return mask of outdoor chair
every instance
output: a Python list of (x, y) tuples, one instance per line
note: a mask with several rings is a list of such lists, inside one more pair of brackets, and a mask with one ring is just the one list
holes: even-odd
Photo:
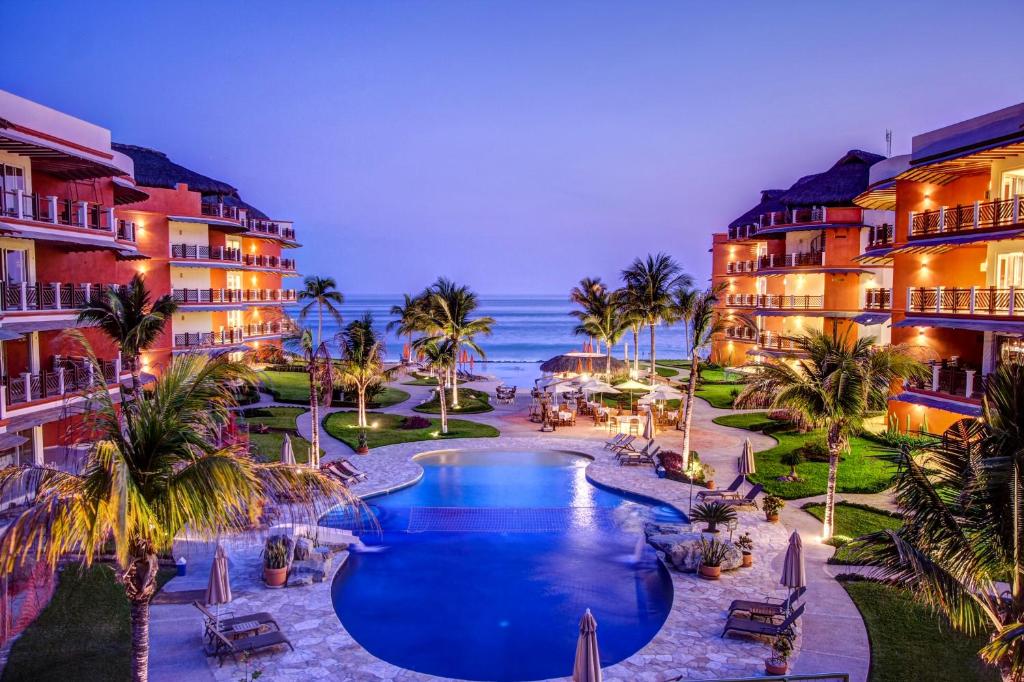
[(741, 475), (736, 477), (733, 481), (727, 488), (720, 490), (704, 490), (697, 493), (698, 499), (709, 497), (738, 497), (740, 488), (744, 480), (744, 476)]
[(626, 434), (619, 433), (611, 440), (606, 442), (604, 445), (605, 448), (612, 448), (618, 445), (626, 436)]
[[(193, 605), (203, 614), (207, 630), (214, 627), (222, 633), (229, 634), (234, 626), (245, 623), (258, 623), (260, 627), (272, 625), (278, 631), (280, 628), (275, 618), (267, 612), (260, 612), (239, 616), (233, 616), (231, 611), (226, 611), (219, 616), (215, 614), (199, 601), (193, 601)], [(213, 640), (212, 635), (207, 631), (208, 639)]]
[(652, 455), (644, 452), (633, 452), (624, 454), (619, 460), (619, 465), (640, 465), (649, 464), (654, 467), (655, 461)]
[(778, 637), (790, 631), (804, 611), (806, 606), (802, 605), (787, 616), (783, 622), (778, 624), (733, 616), (729, 617), (722, 633), (722, 637), (731, 632), (754, 636)]
[(345, 473), (358, 481), (362, 481), (367, 479), (367, 474), (361, 471), (347, 459), (341, 459), (336, 462), (340, 469)]
[(347, 485), (352, 485), (359, 482), (357, 478), (347, 473), (340, 467), (338, 462), (328, 462), (321, 465), (321, 470), (325, 473), (336, 478)]
[(732, 498), (722, 498), (718, 500), (721, 504), (734, 507), (750, 507), (757, 508), (756, 498), (763, 490), (762, 484), (757, 484), (750, 489), (744, 497)]
[(628, 435), (616, 445), (612, 446), (611, 449), (618, 454), (629, 452), (635, 453), (637, 452), (632, 445), (633, 441), (635, 441), (637, 437), (636, 435)]
[(288, 639), (280, 630), (276, 630), (258, 634), (251, 635), (237, 639), (230, 639), (216, 629), (208, 628), (207, 630), (214, 643), (213, 651), (210, 655), (217, 656), (221, 667), (225, 658), (229, 656), (235, 656), (245, 653), (253, 653), (264, 649), (281, 645), (286, 645), (294, 652), (294, 647)]
[(807, 587), (800, 587), (795, 590), (784, 600), (780, 603), (745, 600), (734, 600), (730, 605), (728, 612), (730, 618), (736, 612), (746, 612), (754, 616), (781, 616), (790, 611), (806, 592)]
[(656, 446), (652, 449), (653, 441), (649, 441), (645, 446), (638, 451), (633, 451), (621, 450), (615, 454), (615, 458), (620, 459), (626, 456), (633, 455), (639, 455), (653, 458), (660, 450), (660, 446)]

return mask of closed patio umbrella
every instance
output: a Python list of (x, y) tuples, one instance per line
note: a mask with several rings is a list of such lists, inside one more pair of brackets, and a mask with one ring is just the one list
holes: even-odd
[(643, 438), (649, 441), (653, 441), (656, 432), (655, 429), (653, 410), (648, 410), (643, 431)]
[(749, 438), (747, 438), (744, 444), (742, 453), (739, 459), (738, 470), (741, 475), (748, 476), (756, 472), (756, 468), (753, 447)]
[(805, 569), (801, 538), (798, 532), (794, 531), (790, 536), (789, 543), (784, 560), (783, 570), (780, 583), (791, 590), (806, 586)]
[(205, 601), (207, 605), (216, 605), (218, 618), (220, 605), (229, 603), (232, 598), (227, 558), (223, 547), (218, 544), (211, 569), (208, 585), (205, 595)]
[(282, 464), (293, 466), (296, 464), (292, 443), (289, 434), (286, 433), (283, 442), (280, 460)]
[(573, 682), (601, 682), (602, 676), (596, 631), (597, 627), (596, 621), (588, 608), (581, 619), (579, 626), (579, 634), (572, 678)]

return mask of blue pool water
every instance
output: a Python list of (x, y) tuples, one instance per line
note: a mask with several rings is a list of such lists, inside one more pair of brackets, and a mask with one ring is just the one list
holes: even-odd
[(380, 531), (362, 531), (367, 551), (352, 554), (334, 581), (332, 599), (341, 622), (359, 643), (376, 656), (401, 667), (435, 675), (474, 680), (534, 680), (571, 674), (580, 617), (590, 607), (597, 620), (602, 666), (623, 660), (644, 646), (662, 626), (672, 604), (672, 580), (642, 537), (643, 521), (677, 522), (684, 519), (676, 510), (593, 486), (585, 477), (586, 458), (562, 452), (462, 451), (439, 453), (419, 459), (425, 475), (417, 485), (367, 501), (378, 519)]

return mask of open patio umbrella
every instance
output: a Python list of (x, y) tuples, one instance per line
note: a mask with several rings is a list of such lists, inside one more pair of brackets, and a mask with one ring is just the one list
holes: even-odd
[(639, 391), (650, 392), (653, 387), (635, 380), (629, 380), (625, 382), (617, 385), (614, 387), (621, 392), (629, 392), (630, 396), (630, 410), (632, 407), (633, 393)]
[(652, 390), (646, 397), (655, 400), (665, 400), (680, 399), (684, 396), (682, 392), (669, 386), (663, 385), (659, 385)]
[(218, 620), (220, 605), (229, 603), (232, 598), (227, 558), (223, 547), (218, 543), (211, 569), (208, 585), (205, 595), (205, 601), (207, 605), (216, 605)]
[(588, 608), (581, 619), (579, 626), (579, 632), (572, 678), (573, 682), (601, 682), (602, 676), (596, 631), (597, 627), (596, 621)]
[(744, 444), (742, 453), (739, 459), (738, 468), (738, 472), (745, 477), (755, 473), (756, 469), (753, 447), (749, 438), (747, 438)]
[(286, 465), (293, 466), (296, 464), (292, 443), (289, 434), (286, 433), (283, 441), (280, 459), (281, 463)]
[(789, 544), (784, 559), (783, 571), (779, 583), (793, 590), (806, 585), (805, 569), (801, 537), (797, 531), (793, 531), (789, 540)]

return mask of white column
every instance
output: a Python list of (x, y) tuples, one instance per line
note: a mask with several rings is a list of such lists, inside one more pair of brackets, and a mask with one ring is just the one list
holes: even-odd
[(977, 287), (973, 286), (970, 288), (969, 303), (969, 311), (972, 316), (975, 312), (976, 298), (976, 293)]
[(52, 285), (54, 289), (55, 303), (55, 307), (58, 311), (62, 309), (61, 294), (61, 284), (58, 282), (53, 282)]
[(1021, 203), (1022, 197), (1019, 195), (1015, 195), (1013, 199), (1012, 208), (1012, 223), (1015, 224), (1019, 223), (1021, 220)]
[(115, 377), (115, 382), (120, 381), (120, 376), (122, 372), (122, 357), (120, 351), (114, 359)]
[(912, 234), (915, 212), (911, 210), (909, 213), (908, 227), (907, 231), (908, 239)]
[(29, 368), (32, 373), (40, 373), (39, 332), (31, 332), (28, 339), (29, 363)]
[(19, 306), (20, 310), (25, 311), (27, 310), (27, 289), (28, 283), (24, 281), (20, 283), (19, 300)]
[(56, 370), (57, 377), (58, 381), (58, 391), (60, 395), (64, 395), (66, 392), (64, 366), (58, 366)]
[(106, 209), (108, 220), (109, 227), (116, 237), (117, 231), (117, 221), (115, 215), (114, 209), (111, 207)]
[(937, 363), (932, 365), (932, 385), (931, 390), (937, 392), (939, 385), (939, 378), (941, 366)]
[(30, 402), (33, 398), (32, 394), (31, 381), (32, 372), (23, 372), (21, 376), (22, 376), (24, 383), (24, 393), (26, 402)]
[(946, 207), (942, 206), (939, 210), (938, 231), (943, 233), (945, 230), (945, 217)]
[(936, 288), (936, 304), (935, 313), (941, 313), (942, 296), (943, 288), (944, 287), (938, 286)]
[(974, 370), (965, 370), (966, 377), (965, 388), (965, 397), (969, 397), (973, 394), (974, 388), (974, 382), (976, 371)]
[(57, 207), (57, 197), (52, 195), (47, 197), (49, 203), (50, 209), (50, 219), (51, 223), (56, 224), (59, 222), (59, 219)]
[(974, 229), (978, 229), (980, 224), (980, 208), (981, 202), (976, 200), (974, 203), (973, 220), (973, 225)]
[(24, 219), (24, 203), (23, 199), (24, 195), (24, 191), (21, 189), (16, 189), (16, 217), (19, 219)]
[(88, 209), (88, 201), (81, 201), (79, 207), (79, 218), (81, 227), (87, 227)]
[(32, 426), (32, 433), (31, 437), (33, 464), (36, 466), (42, 466), (44, 463), (44, 452), (43, 429), (42, 425)]
[(1012, 317), (1015, 313), (1015, 288), (1011, 285), (1009, 288), (1008, 315)]

